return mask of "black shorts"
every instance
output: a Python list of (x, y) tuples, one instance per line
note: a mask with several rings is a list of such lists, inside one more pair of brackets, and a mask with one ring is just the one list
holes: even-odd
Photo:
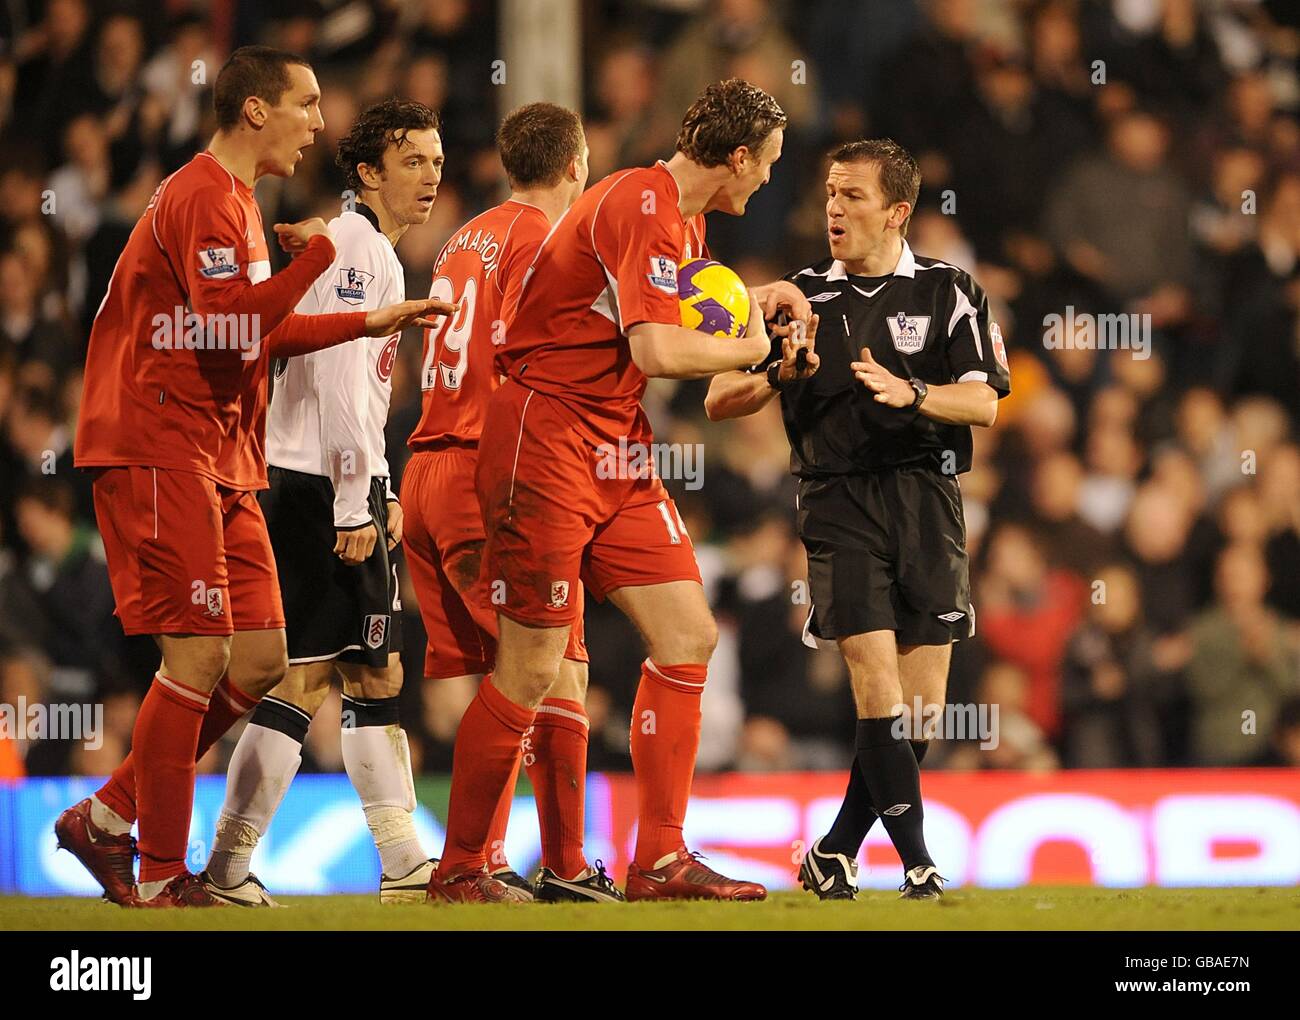
[(275, 556), (284, 607), (289, 662), (293, 665), (336, 659), (345, 662), (377, 667), (387, 666), (389, 653), (400, 651), (400, 605), (397, 571), (401, 547), (389, 553), (385, 480), (372, 479), (369, 497), (370, 510), (379, 534), (369, 559), (350, 567), (333, 552), (338, 536), (334, 523), (334, 489), (329, 478), (270, 466), (268, 472), (270, 488), (259, 495)]
[(899, 645), (943, 645), (974, 634), (974, 610), (970, 602), (968, 563), (960, 489), (956, 477), (941, 474), (928, 467), (908, 467), (850, 476), (799, 480), (798, 529), (808, 555), (812, 606), (807, 629), (811, 637), (832, 640), (877, 630), (895, 630)]

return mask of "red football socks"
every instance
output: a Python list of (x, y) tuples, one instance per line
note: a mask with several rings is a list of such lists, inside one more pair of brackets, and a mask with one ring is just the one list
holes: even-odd
[(494, 687), (489, 676), (483, 680), (476, 696), (464, 714), (456, 737), (445, 849), (437, 873), (440, 879), (447, 880), (464, 873), (483, 869), (486, 862), (484, 851), (494, 816), (501, 802), (502, 791), (517, 768), (522, 735), (534, 721), (534, 711), (515, 704)]
[(584, 706), (579, 702), (565, 699), (547, 698), (540, 704), (531, 732), (524, 737), (524, 761), (536, 797), (542, 840), (542, 865), (564, 879), (576, 879), (588, 866), (583, 852), (585, 788), (589, 725)]
[(195, 775), (195, 751), (210, 696), (158, 672), (139, 710), (133, 734), (133, 751), (137, 765), (136, 794), (139, 816), (140, 883), (163, 881), (185, 872)]
[[(224, 676), (211, 696), (208, 709), (203, 718), (195, 754), (195, 761), (200, 761), (210, 748), (241, 718), (257, 705), (258, 701), (234, 685)], [(96, 795), (100, 801), (129, 823), (137, 818), (137, 798), (134, 753), (129, 753)]]
[(520, 760), (516, 759), (515, 765), (505, 786), (493, 814), (484, 851), (489, 872), (497, 872), (509, 867), (508, 859), (505, 851), (505, 840), (520, 767)]
[(684, 845), (682, 830), (688, 802), (701, 731), (701, 696), (707, 675), (706, 664), (659, 665), (648, 659), (643, 663), (641, 680), (634, 705), (631, 729), (631, 754), (638, 788), (639, 822), (635, 861), (639, 867), (649, 869)]

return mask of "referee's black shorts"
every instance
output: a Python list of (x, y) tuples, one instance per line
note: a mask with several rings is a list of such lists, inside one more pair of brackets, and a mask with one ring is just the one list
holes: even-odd
[(337, 537), (334, 521), (334, 490), (330, 479), (273, 466), (268, 466), (269, 489), (259, 495), (275, 557), (284, 606), (289, 664), (293, 665), (332, 660), (379, 668), (387, 665), (389, 653), (401, 650), (397, 566), (401, 545), (389, 553), (385, 483), (382, 478), (372, 479), (368, 505), (379, 534), (369, 559), (353, 567), (346, 564), (333, 552)]
[(974, 634), (974, 611), (970, 601), (965, 526), (957, 477), (942, 474), (929, 467), (903, 467), (856, 475), (800, 480), (798, 502), (798, 531), (807, 551), (812, 608), (807, 629), (813, 637), (832, 640), (878, 630), (895, 630), (898, 645), (943, 645)]

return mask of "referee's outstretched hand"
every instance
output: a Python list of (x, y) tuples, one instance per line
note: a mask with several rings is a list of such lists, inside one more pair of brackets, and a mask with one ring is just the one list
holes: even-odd
[(895, 408), (909, 407), (916, 401), (916, 392), (908, 382), (892, 374), (874, 359), (869, 348), (864, 346), (861, 351), (861, 361), (852, 362), (850, 366), (856, 378), (874, 393), (874, 401)]

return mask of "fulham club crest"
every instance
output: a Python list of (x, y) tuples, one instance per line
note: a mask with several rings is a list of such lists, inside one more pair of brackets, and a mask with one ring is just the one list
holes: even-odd
[(386, 615), (366, 615), (363, 622), (363, 639), (367, 647), (371, 649), (379, 649), (386, 643), (390, 617)]

